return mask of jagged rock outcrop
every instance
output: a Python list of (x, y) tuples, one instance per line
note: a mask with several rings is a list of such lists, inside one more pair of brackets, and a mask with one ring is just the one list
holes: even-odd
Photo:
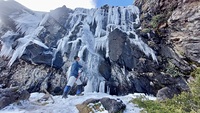
[(178, 1), (172, 0), (136, 0), (135, 3), (141, 10), (141, 21), (143, 29), (152, 29), (158, 34), (160, 38), (163, 38), (165, 44), (172, 49), (168, 52), (172, 51), (175, 55), (170, 56), (169, 58), (174, 60), (172, 62), (179, 68), (185, 72), (189, 72), (191, 69), (190, 64), (187, 63), (193, 62), (196, 66), (197, 65), (198, 67), (200, 58), (199, 55), (200, 51), (199, 50), (200, 37), (199, 32), (200, 27), (198, 23), (200, 22), (199, 17), (200, 16), (199, 9), (199, 4), (200, 4), (199, 0), (176, 0)]
[(65, 86), (67, 78), (66, 75), (61, 73), (61, 70), (55, 70), (57, 69), (47, 67), (43, 65), (38, 66), (29, 64), (30, 63), (25, 62), (22, 60), (20, 61), (15, 63), (13, 68), (5, 70), (6, 69), (3, 69), (8, 67), (5, 65), (1, 71), (1, 76), (0, 80), (1, 84), (5, 84), (6, 86), (3, 87), (12, 86), (18, 86), (23, 88), (30, 92), (33, 92), (38, 91), (36, 92), (43, 91), (45, 88), (53, 94), (62, 94), (62, 88)]
[[(168, 68), (165, 72), (172, 75), (175, 75), (180, 72), (184, 75), (189, 75), (191, 71), (195, 68), (200, 65), (199, 61), (200, 47), (199, 48), (200, 38), (199, 31), (200, 27), (199, 22), (200, 24), (200, 18), (199, 20), (200, 14), (199, 10), (200, 0), (136, 0), (135, 5), (139, 7), (140, 11), (140, 15), (142, 30), (141, 29), (142, 37), (146, 37), (147, 40), (154, 40), (155, 43), (157, 39), (160, 40), (158, 47), (161, 47), (159, 56), (167, 58), (162, 60), (165, 61), (165, 67)], [(174, 94), (180, 91), (174, 91), (173, 88), (165, 87), (158, 92), (159, 98), (164, 98), (166, 97), (171, 98), (174, 97), (167, 94), (168, 90)], [(150, 34), (151, 38), (147, 38), (147, 34)], [(163, 97), (160, 95), (165, 95)]]
[(187, 0), (186, 1), (182, 1), (182, 5), (179, 5), (172, 13), (172, 14), (168, 20), (168, 23), (170, 31), (168, 38), (173, 44), (176, 51), (191, 62), (195, 62), (198, 66), (200, 63), (200, 23), (200, 11), (199, 13), (200, 7), (200, 1), (196, 0), (190, 0), (192, 1)]

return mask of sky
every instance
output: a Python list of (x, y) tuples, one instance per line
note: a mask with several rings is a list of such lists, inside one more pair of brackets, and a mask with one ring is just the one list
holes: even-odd
[(125, 6), (132, 5), (134, 0), (96, 0), (95, 4), (96, 2), (96, 7), (100, 7), (106, 4), (110, 5), (111, 6)]
[(134, 0), (14, 0), (20, 3), (28, 8), (33, 10), (36, 11), (43, 11), (50, 12), (48, 11), (53, 10), (59, 7), (62, 7), (64, 5), (69, 8), (74, 9), (78, 7), (85, 8), (90, 8), (88, 9), (93, 8), (100, 7), (106, 4), (110, 5), (111, 6), (125, 6), (132, 5)]

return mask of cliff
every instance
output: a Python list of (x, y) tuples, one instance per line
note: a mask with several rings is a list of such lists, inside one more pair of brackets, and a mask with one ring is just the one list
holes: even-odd
[[(135, 5), (139, 7), (141, 11), (140, 13), (140, 17), (143, 30), (150, 31), (154, 31), (158, 36), (162, 40), (165, 45), (168, 45), (177, 56), (179, 58), (176, 58), (172, 57), (172, 63), (174, 64), (184, 73), (191, 70), (192, 69), (191, 64), (195, 67), (199, 66), (200, 62), (200, 50), (199, 52), (200, 46), (200, 37), (199, 33), (200, 25), (199, 26), (200, 18), (199, 20), (200, 15), (199, 11), (200, 7), (199, 6), (200, 2), (197, 0), (136, 0)], [(191, 68), (187, 67), (190, 66)]]
[[(64, 6), (56, 9), (48, 13), (32, 11), (14, 1), (1, 1), (4, 7), (0, 7), (1, 11), (0, 15), (1, 21), (0, 25), (1, 47), (0, 83), (7, 87), (11, 85), (16, 86), (22, 86), (30, 92), (41, 91), (45, 88), (53, 94), (62, 94), (62, 90), (66, 83), (67, 79), (67, 71), (69, 71), (69, 65), (73, 60), (73, 55), (79, 55), (86, 67), (81, 78), (86, 92), (101, 91), (116, 95), (123, 95), (136, 92), (156, 95), (161, 88), (167, 88), (171, 90), (172, 94), (169, 98), (176, 94), (189, 89), (186, 82), (189, 77), (190, 72), (199, 64), (199, 24), (199, 2), (194, 0), (192, 1), (176, 1), (144, 0), (136, 0), (135, 3), (138, 7), (133, 5), (125, 7), (116, 7), (105, 5), (100, 8), (88, 9), (79, 8), (74, 10), (69, 9)], [(12, 8), (13, 4), (18, 6), (16, 10)]]

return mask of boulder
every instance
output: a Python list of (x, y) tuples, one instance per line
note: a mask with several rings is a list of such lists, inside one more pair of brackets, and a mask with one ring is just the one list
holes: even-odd
[[(125, 103), (124, 105), (123, 102), (121, 100), (117, 99), (118, 100), (107, 98), (104, 98), (100, 99), (89, 99), (85, 101), (81, 104), (76, 105), (76, 106), (79, 111), (79, 113), (89, 113), (93, 110), (90, 108), (94, 108), (92, 109), (99, 111), (97, 110), (103, 111), (101, 110), (107, 110), (108, 112), (109, 113), (116, 113), (123, 112), (126, 107)], [(100, 107), (101, 105), (105, 108), (103, 109)], [(91, 102), (94, 105), (92, 106), (91, 107)]]
[(174, 94), (173, 90), (172, 89), (168, 87), (163, 87), (165, 88), (160, 89), (157, 94), (156, 96), (158, 100), (162, 101), (163, 100), (170, 98), (170, 99), (173, 98)]
[(169, 76), (167, 77), (168, 76), (163, 76), (162, 79), (164, 80), (159, 80), (159, 78), (156, 79), (161, 83), (159, 83), (157, 84), (162, 84), (166, 86), (167, 87), (164, 87), (158, 90), (157, 94), (156, 95), (157, 99), (162, 101), (163, 100), (170, 98), (168, 99), (170, 99), (174, 97), (174, 95), (180, 94), (181, 92), (185, 91), (189, 91), (189, 87), (185, 79), (186, 78), (180, 77), (182, 76), (173, 77), (173, 78)]
[(105, 109), (110, 113), (116, 113), (123, 112), (125, 110), (126, 106), (127, 105), (123, 104), (122, 100), (118, 99), (117, 100), (108, 98), (103, 98), (101, 99), (100, 100), (100, 101)]
[(149, 94), (154, 94), (153, 89), (153, 88), (150, 84), (150, 79), (149, 81), (148, 77), (143, 76), (140, 76), (136, 77), (131, 77), (130, 79), (134, 88), (135, 88), (134, 91), (135, 92)]
[(15, 103), (13, 102), (17, 102), (21, 100), (26, 100), (30, 97), (30, 93), (28, 91), (19, 89), (18, 87), (11, 87), (13, 88), (0, 89), (0, 109), (1, 109), (9, 105), (10, 104)]

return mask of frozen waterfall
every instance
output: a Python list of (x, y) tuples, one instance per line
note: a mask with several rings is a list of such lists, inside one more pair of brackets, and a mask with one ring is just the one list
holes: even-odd
[[(74, 56), (78, 55), (82, 58), (85, 63), (85, 67), (84, 73), (88, 80), (87, 86), (85, 87), (85, 91), (88, 92), (98, 91), (103, 92), (105, 91), (105, 79), (101, 75), (98, 70), (100, 62), (104, 61), (104, 58), (97, 52), (101, 50), (105, 50), (105, 57), (109, 59), (109, 54), (108, 37), (109, 33), (116, 29), (118, 29), (128, 34), (130, 33), (135, 35), (136, 39), (128, 38), (132, 44), (136, 45), (146, 56), (150, 57), (157, 62), (157, 59), (155, 55), (153, 50), (146, 44), (141, 40), (135, 32), (135, 28), (134, 26), (140, 24), (139, 15), (139, 9), (135, 6), (131, 5), (126, 7), (118, 7), (104, 6), (100, 8), (86, 9), (78, 8), (71, 12), (69, 12), (68, 17), (65, 18), (65, 24), (61, 27), (65, 26), (66, 33), (61, 38), (56, 40), (57, 46), (55, 43), (54, 47), (48, 47), (44, 41), (39, 38), (39, 34), (46, 30), (45, 26), (48, 26), (48, 22), (49, 18), (53, 18), (51, 21), (58, 23), (58, 21), (49, 14), (42, 14), (36, 13), (35, 15), (25, 12), (19, 15), (15, 14), (11, 15), (10, 17), (15, 20), (17, 30), (17, 34), (12, 31), (9, 31), (2, 36), (1, 39), (2, 46), (1, 50), (0, 55), (10, 58), (9, 64), (7, 65), (11, 66), (16, 59), (20, 58), (23, 54), (27, 46), (32, 43), (39, 45), (41, 47), (52, 50), (52, 65), (56, 58), (56, 54), (59, 52), (63, 55), (68, 52), (68, 58), (72, 61)], [(24, 36), (13, 40), (13, 35), (17, 35), (19, 33), (25, 34)], [(12, 45), (17, 40), (17, 45), (13, 50)], [(58, 25), (54, 29), (61, 29)]]
[[(105, 86), (104, 79), (99, 75), (98, 70), (98, 63), (103, 59), (96, 51), (105, 49), (106, 51), (106, 57), (109, 57), (108, 52), (109, 52), (108, 41), (108, 36), (110, 32), (117, 28), (125, 32), (131, 33), (135, 35), (136, 39), (133, 39), (129, 38), (131, 43), (137, 45), (144, 54), (150, 57), (152, 57), (153, 60), (157, 62), (157, 60), (153, 50), (139, 38), (135, 32), (134, 25), (134, 24), (138, 24), (140, 23), (139, 18), (139, 9), (135, 6), (129, 6), (127, 7), (115, 7), (88, 9), (83, 9), (81, 8), (75, 9), (74, 13), (70, 14), (69, 19), (70, 20), (66, 20), (67, 24), (70, 26), (69, 31), (69, 32), (64, 38), (59, 41), (57, 51), (61, 51), (64, 54), (70, 47), (71, 51), (69, 58), (71, 58), (72, 59), (74, 55), (78, 53), (78, 55), (82, 58), (85, 51), (88, 51), (88, 55), (86, 59), (85, 59), (87, 67), (86, 74), (87, 72), (88, 81), (87, 85), (85, 88), (85, 92), (99, 91), (103, 91), (103, 83)], [(74, 36), (73, 32), (77, 32), (75, 41), (70, 39), (73, 35)]]

